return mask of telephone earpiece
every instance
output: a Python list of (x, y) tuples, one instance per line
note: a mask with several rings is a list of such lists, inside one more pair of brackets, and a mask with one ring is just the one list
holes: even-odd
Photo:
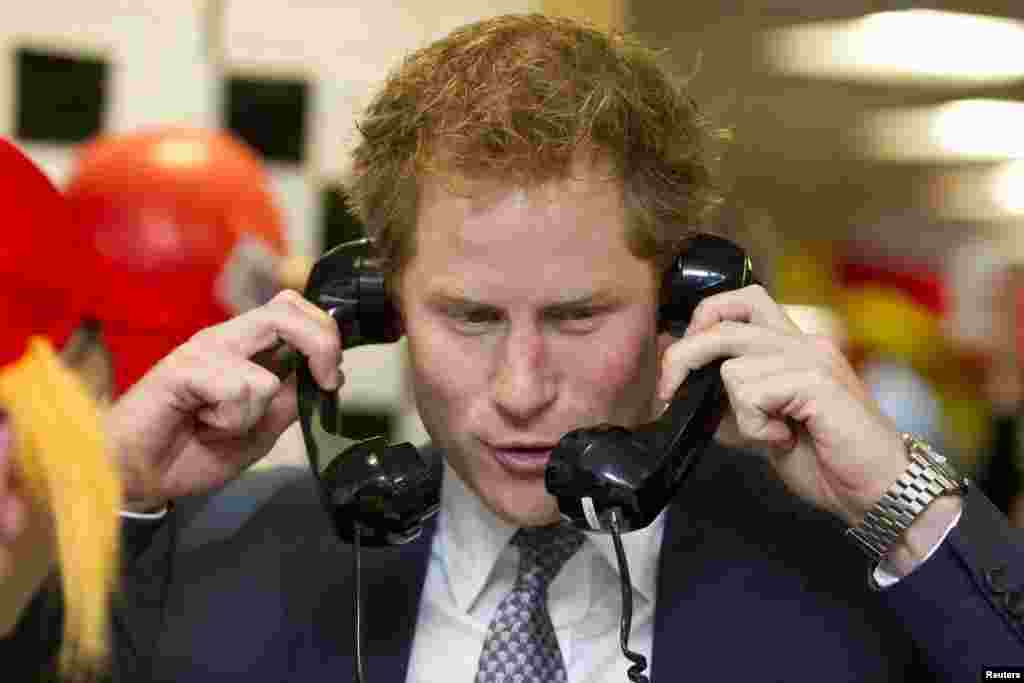
[[(656, 420), (633, 430), (609, 424), (574, 430), (563, 437), (552, 452), (545, 473), (546, 488), (557, 500), (562, 519), (584, 530), (609, 532), (615, 529), (624, 532), (647, 527), (668, 504), (714, 434), (726, 409), (720, 359), (690, 373), (676, 392), (664, 413)], [(681, 337), (700, 299), (723, 291), (740, 288), (754, 282), (750, 260), (737, 245), (721, 237), (701, 233), (687, 243), (664, 276), (658, 329)]]
[[(305, 359), (298, 364), (298, 408), (307, 454), (325, 506), (341, 539), (351, 543), (358, 531), (362, 545), (383, 546), (405, 543), (419, 536), (423, 524), (439, 508), (440, 468), (426, 463), (410, 443), (389, 444), (383, 435), (355, 443), (341, 435), (337, 393), (322, 390), (313, 378)], [(330, 314), (337, 324), (346, 348), (369, 343), (388, 343), (398, 341), (401, 333), (399, 318), (387, 295), (382, 271), (374, 260), (369, 238), (342, 244), (324, 254), (313, 267), (304, 294), (306, 298)]]
[[(718, 361), (689, 374), (660, 419), (632, 430), (609, 424), (566, 433), (552, 453), (544, 478), (548, 491), (557, 498), (562, 518), (585, 530), (610, 531), (609, 516), (614, 511), (620, 532), (646, 527), (668, 503), (715, 432), (725, 408)], [(336, 394), (319, 389), (304, 359), (298, 365), (298, 400), (300, 420), (310, 462), (324, 503), (342, 540), (351, 542), (357, 533), (362, 544), (382, 546), (408, 542), (418, 536), (424, 522), (439, 509), (441, 466), (425, 463), (411, 443), (389, 445), (385, 437), (375, 437), (355, 444), (341, 435)], [(323, 255), (315, 264), (303, 295), (335, 318), (346, 346), (397, 341), (400, 335), (399, 318), (386, 293), (382, 271), (373, 258), (369, 238), (340, 245)], [(754, 283), (750, 261), (739, 247), (724, 238), (702, 234), (690, 239), (664, 276), (659, 309), (659, 329), (680, 337), (701, 298)]]

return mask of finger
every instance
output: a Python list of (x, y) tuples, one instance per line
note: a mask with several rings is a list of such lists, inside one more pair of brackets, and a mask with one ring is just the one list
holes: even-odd
[[(280, 436), (298, 417), (296, 385), (297, 381), (296, 375), (292, 375), (282, 384), (281, 388), (270, 400), (261, 418), (255, 422), (252, 429), (245, 434), (246, 438), (257, 437), (265, 447), (250, 449), (250, 452), (262, 457), (277, 440)], [(206, 443), (233, 439), (243, 435), (234, 430), (226, 430), (209, 426), (200, 426), (196, 433), (198, 439)]]
[(253, 363), (225, 354), (210, 353), (203, 356), (203, 363), (196, 365), (190, 374), (186, 389), (192, 396), (196, 407), (202, 406), (196, 415), (201, 424), (232, 434), (245, 433), (263, 418), (272, 399), (280, 392), (281, 382), (273, 373)]
[(695, 309), (687, 328), (685, 335), (706, 330), (723, 321), (743, 322), (766, 327), (785, 333), (798, 333), (799, 329), (782, 308), (767, 292), (761, 285), (751, 285), (740, 289), (723, 292), (703, 299)]
[(307, 358), (314, 378), (326, 390), (335, 390), (340, 386), (339, 366), (341, 362), (342, 345), (337, 325), (329, 315), (294, 291), (285, 289), (267, 304), (195, 335), (191, 341), (201, 345), (218, 345), (229, 348), (246, 358), (250, 358), (263, 351), (274, 348), (283, 341)]
[(791, 349), (798, 349), (802, 343), (800, 338), (764, 327), (731, 321), (724, 321), (698, 334), (688, 334), (668, 347), (662, 357), (657, 396), (662, 400), (669, 400), (691, 371), (702, 367), (718, 358), (757, 354), (779, 353)]
[(275, 437), (285, 431), (298, 417), (296, 384), (297, 380), (294, 374), (289, 377), (269, 403), (260, 431), (265, 431)]
[[(847, 390), (828, 372), (819, 367), (810, 367), (761, 376), (732, 389), (730, 396), (737, 414), (742, 438), (765, 443), (782, 434), (782, 425), (787, 423), (788, 428), (798, 425), (809, 433), (815, 444), (831, 449), (842, 445), (855, 443), (872, 429), (869, 416)], [(771, 421), (779, 422), (778, 426), (766, 426)], [(850, 418), (859, 413), (850, 413), (851, 409), (860, 412), (858, 417)]]
[(789, 358), (779, 355), (766, 356), (747, 356), (728, 360), (720, 367), (723, 381), (735, 421), (736, 432), (742, 441), (771, 446), (777, 449), (789, 450), (795, 447), (798, 434), (798, 425), (787, 416), (774, 413), (764, 405), (765, 386), (773, 382), (778, 377), (788, 373), (800, 372), (805, 369)]
[(723, 362), (721, 370), (723, 381), (727, 388), (738, 387), (743, 384), (753, 382), (760, 378), (817, 366), (823, 364), (821, 359), (817, 358), (813, 350), (805, 350), (799, 354), (771, 353), (740, 356), (731, 358)]
[(826, 335), (807, 335), (807, 339), (811, 341), (827, 362), (833, 374), (842, 385), (863, 402), (871, 404), (875, 402), (870, 389), (862, 380), (834, 339)]

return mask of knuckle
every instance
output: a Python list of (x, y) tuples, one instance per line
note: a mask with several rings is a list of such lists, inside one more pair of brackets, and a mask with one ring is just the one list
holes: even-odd
[(842, 357), (842, 353), (837, 342), (833, 338), (823, 335), (813, 335), (812, 337), (815, 344), (832, 360), (837, 360)]
[(252, 393), (256, 398), (261, 399), (274, 394), (278, 389), (281, 381), (271, 372), (259, 366), (259, 372), (255, 373), (251, 383), (251, 387)]
[(202, 366), (210, 343), (210, 334), (203, 334), (205, 330), (195, 334), (179, 346), (171, 351), (156, 364), (176, 368)]
[(771, 299), (771, 297), (766, 289), (763, 285), (759, 283), (748, 285), (747, 289), (751, 292), (752, 295), (762, 299)]
[(705, 317), (710, 306), (709, 301), (706, 297), (705, 299), (701, 299), (695, 307), (691, 316), (691, 320), (699, 320)]
[(816, 365), (808, 370), (808, 385), (822, 389), (832, 384), (833, 378), (832, 374), (827, 367), (820, 365)]
[(317, 336), (315, 343), (315, 349), (317, 353), (328, 358), (334, 358), (340, 356), (341, 352), (341, 342), (337, 335), (322, 334)]
[(741, 374), (742, 370), (738, 358), (730, 358), (722, 363), (720, 370), (721, 377), (725, 383), (734, 386), (739, 386), (741, 383)]
[(745, 323), (732, 320), (724, 320), (719, 323), (719, 329), (723, 334), (731, 336), (737, 336), (750, 327)]
[(282, 306), (299, 309), (303, 306), (303, 299), (301, 294), (294, 290), (290, 289), (284, 289), (276, 294), (271, 300), (271, 304), (278, 306)]
[(235, 383), (232, 394), (234, 399), (240, 404), (244, 404), (251, 400), (255, 392), (252, 380), (244, 380), (239, 377), (239, 381)]
[(756, 398), (755, 393), (751, 387), (746, 385), (739, 385), (734, 388), (732, 394), (733, 398), (739, 414), (748, 415), (751, 411), (750, 407), (756, 405)]
[(662, 366), (664, 370), (668, 371), (676, 365), (683, 354), (684, 347), (681, 340), (674, 342), (665, 349), (662, 358)]
[(187, 341), (181, 348), (187, 348), (191, 349), (197, 346), (203, 346), (213, 342), (216, 337), (216, 327), (206, 327), (192, 334)]

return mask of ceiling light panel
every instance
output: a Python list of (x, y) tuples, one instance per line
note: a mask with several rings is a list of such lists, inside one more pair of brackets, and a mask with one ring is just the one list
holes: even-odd
[(771, 68), (783, 73), (808, 77), (887, 83), (934, 85), (1006, 83), (1024, 78), (1024, 23), (1004, 18), (920, 9), (871, 14), (852, 20), (804, 24), (766, 32), (762, 44), (764, 59)]

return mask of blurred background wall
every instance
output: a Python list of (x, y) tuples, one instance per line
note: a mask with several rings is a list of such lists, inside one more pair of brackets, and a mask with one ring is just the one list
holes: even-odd
[[(716, 225), (749, 247), (765, 280), (805, 327), (835, 336), (900, 422), (934, 434), (973, 467), (992, 436), (993, 390), (1012, 397), (1017, 387), (993, 388), (994, 378), (1018, 377), (1020, 281), (1008, 275), (1024, 253), (1024, 5), (1020, 0), (692, 0), (429, 0), (329, 2), (325, 0), (194, 0), (185, 3), (148, 0), (36, 0), (7, 8), (0, 30), (0, 134), (15, 138), (60, 184), (67, 178), (76, 146), (101, 132), (120, 132), (169, 123), (229, 128), (259, 150), (270, 170), (293, 252), (312, 259), (325, 247), (358, 233), (340, 189), (354, 132), (353, 119), (386, 72), (403, 54), (465, 22), (505, 12), (543, 11), (585, 18), (599, 25), (628, 29), (667, 51), (665, 58), (686, 80), (704, 111), (734, 134), (720, 162), (729, 197)], [(408, 416), (399, 373), (398, 348), (364, 359), (365, 377), (349, 371), (354, 404)]]

